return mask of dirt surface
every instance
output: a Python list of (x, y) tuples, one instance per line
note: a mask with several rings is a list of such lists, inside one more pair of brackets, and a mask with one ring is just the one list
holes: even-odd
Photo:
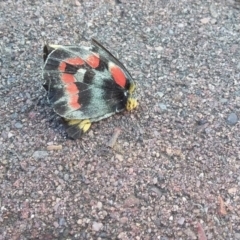
[[(0, 239), (44, 239), (159, 239), (163, 240), (178, 239), (240, 239), (240, 129), (239, 125), (240, 111), (240, 1), (170, 0), (133, 0), (61, 1), (0, 0), (0, 47), (1, 51), (0, 68), (1, 73), (0, 88)], [(118, 114), (93, 125), (91, 129), (81, 140), (74, 141), (68, 140), (60, 118), (54, 114), (46, 99), (46, 93), (41, 86), (42, 48), (44, 41), (59, 44), (88, 44), (92, 36), (118, 56), (132, 74), (138, 85), (139, 108), (131, 113)], [(107, 146), (117, 130), (119, 135), (113, 148)]]

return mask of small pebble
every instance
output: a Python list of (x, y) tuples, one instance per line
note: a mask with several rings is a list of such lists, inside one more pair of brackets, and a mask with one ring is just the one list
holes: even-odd
[(3, 139), (7, 139), (8, 137), (8, 135), (6, 131), (2, 131), (1, 135)]
[(36, 159), (40, 159), (44, 158), (48, 156), (48, 152), (46, 151), (35, 151), (32, 156), (32, 157)]
[(231, 113), (227, 118), (227, 123), (230, 125), (234, 125), (238, 122), (238, 118), (236, 114), (235, 113)]
[(61, 226), (65, 225), (66, 227), (66, 223), (65, 218), (61, 217), (60, 219), (59, 217), (59, 225)]
[(20, 122), (16, 122), (18, 123), (15, 123), (15, 127), (18, 129), (22, 128), (23, 126)]
[(215, 5), (214, 3), (212, 4), (211, 4), (210, 8), (210, 12), (213, 18), (217, 18), (218, 17), (218, 13)]
[(185, 218), (181, 217), (178, 221), (179, 226), (180, 225), (183, 225), (185, 221)]
[(128, 218), (127, 217), (123, 217), (118, 220), (123, 224), (126, 224), (128, 220)]
[(102, 229), (101, 228), (103, 227), (103, 224), (98, 222), (93, 222), (92, 228), (94, 231), (98, 231)]
[(40, 17), (39, 20), (39, 25), (44, 25), (44, 23), (45, 21), (43, 17)]
[(237, 66), (237, 70), (238, 68), (240, 71), (240, 61)]
[(163, 49), (163, 47), (161, 46), (159, 46), (154, 48), (156, 49), (154, 50), (158, 51), (162, 51)]
[(220, 102), (224, 104), (228, 102), (228, 99), (222, 98), (221, 97)]
[(82, 223), (82, 219), (79, 219), (77, 222), (78, 225), (81, 225)]
[(117, 161), (118, 160), (122, 162), (124, 160), (122, 155), (118, 154), (116, 154)]
[(59, 226), (60, 225), (56, 222), (53, 223), (53, 224), (55, 228), (58, 228)]
[(200, 20), (202, 24), (207, 24), (210, 20), (210, 18), (203, 18)]
[(165, 104), (161, 103), (159, 103), (159, 108), (160, 106), (161, 110), (167, 110), (167, 106)]
[[(240, 97), (240, 90), (238, 90), (234, 92), (235, 96)], [(239, 67), (239, 69), (240, 69), (240, 68)]]
[(11, 116), (11, 119), (17, 119), (18, 118), (18, 114), (16, 113), (12, 113), (14, 114), (11, 114), (10, 118)]
[(102, 203), (100, 202), (97, 203), (97, 208), (100, 209), (102, 209)]
[(4, 159), (0, 161), (3, 165), (5, 165), (9, 162), (5, 159)]
[(183, 28), (184, 26), (184, 24), (183, 23), (179, 23), (177, 26), (180, 28)]
[(154, 178), (153, 179), (153, 184), (157, 184), (158, 182), (158, 178), (156, 177)]
[(67, 181), (69, 180), (69, 174), (65, 174), (64, 176), (64, 180)]
[(158, 95), (161, 99), (164, 95), (164, 93), (162, 92), (157, 92)]
[(14, 77), (9, 77), (8, 80), (8, 84), (12, 84), (11, 83), (16, 81), (16, 78)]

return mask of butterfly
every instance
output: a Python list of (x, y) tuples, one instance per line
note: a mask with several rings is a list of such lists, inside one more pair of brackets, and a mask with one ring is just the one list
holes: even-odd
[(104, 47), (96, 40), (92, 39), (90, 47), (70, 45), (61, 45), (45, 44), (43, 51), (44, 64), (43, 71), (44, 87), (47, 91), (48, 98), (53, 107), (53, 110), (65, 120), (67, 126), (66, 131), (69, 137), (73, 139), (77, 139), (81, 137), (83, 133), (87, 132), (93, 123), (101, 120), (124, 110), (130, 111), (137, 107), (138, 102), (133, 96), (136, 86), (133, 79), (130, 74), (121, 62), (117, 59)]

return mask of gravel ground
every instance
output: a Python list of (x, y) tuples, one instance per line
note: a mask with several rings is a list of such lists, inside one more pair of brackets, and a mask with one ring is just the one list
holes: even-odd
[[(84, 0), (35, 1), (29, 0), (0, 0), (0, 47), (1, 51), (0, 68), (1, 72), (0, 87), (0, 155), (0, 239), (43, 239), (159, 239), (163, 240), (178, 239), (240, 239), (240, 149), (239, 145), (240, 91), (240, 2), (232, 0), (177, 0), (123, 0), (119, 1), (107, 0), (88, 1)], [(59, 44), (88, 44), (92, 36), (118, 56), (132, 74), (138, 85), (139, 108), (131, 113), (125, 112), (94, 124), (91, 130), (80, 140), (74, 141), (68, 140), (60, 118), (54, 114), (46, 99), (46, 94), (41, 86), (42, 48), (44, 41)], [(106, 145), (119, 127), (121, 132), (113, 149)]]

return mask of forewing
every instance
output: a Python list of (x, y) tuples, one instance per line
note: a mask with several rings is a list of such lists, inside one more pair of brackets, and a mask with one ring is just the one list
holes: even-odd
[(108, 62), (101, 58), (101, 53), (92, 52), (90, 48), (71, 46), (57, 46), (54, 50), (54, 45), (50, 46), (51, 51), (47, 54), (43, 72), (43, 77), (46, 81), (44, 85), (49, 94), (48, 96), (50, 101), (53, 105), (54, 110), (61, 116), (70, 119), (86, 119), (99, 120), (116, 112), (124, 109), (127, 99), (123, 88), (117, 84), (116, 78), (109, 70)]
[(94, 47), (94, 51), (98, 52), (99, 54), (100, 55), (112, 62), (119, 66), (124, 72), (126, 76), (131, 83), (134, 82), (132, 77), (131, 75), (122, 63), (115, 57), (114, 57), (112, 53), (111, 53), (103, 46), (97, 40), (93, 39), (92, 38), (92, 43)]

